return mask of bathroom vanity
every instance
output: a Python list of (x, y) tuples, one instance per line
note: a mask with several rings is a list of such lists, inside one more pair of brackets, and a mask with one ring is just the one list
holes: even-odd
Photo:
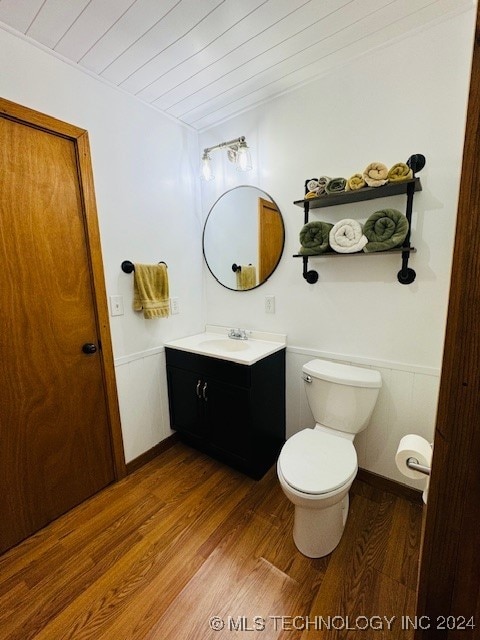
[(243, 341), (230, 339), (224, 334), (207, 332), (165, 344), (171, 428), (177, 431), (184, 442), (257, 479), (263, 476), (275, 461), (285, 440), (285, 342), (281, 340), (261, 340), (253, 338)]

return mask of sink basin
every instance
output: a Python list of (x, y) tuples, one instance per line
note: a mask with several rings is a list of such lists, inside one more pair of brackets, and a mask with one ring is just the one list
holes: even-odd
[(248, 349), (248, 341), (243, 341), (226, 338), (226, 339), (218, 338), (220, 339), (210, 339), (200, 342), (198, 344), (206, 349), (210, 349), (218, 351), (226, 351), (230, 352), (243, 351)]
[(286, 334), (273, 334), (261, 332), (250, 331), (248, 340), (238, 340), (232, 339), (227, 336), (229, 328), (207, 325), (205, 332), (168, 342), (164, 345), (167, 347), (225, 360), (249, 366), (286, 346)]

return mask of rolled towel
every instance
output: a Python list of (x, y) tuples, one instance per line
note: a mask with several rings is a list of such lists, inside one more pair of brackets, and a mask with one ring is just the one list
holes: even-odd
[(366, 245), (368, 240), (363, 233), (360, 223), (352, 219), (344, 219), (335, 224), (331, 230), (329, 236), (329, 242), (332, 249), (339, 253), (353, 253), (361, 251)]
[(364, 226), (364, 233), (368, 240), (368, 244), (363, 249), (365, 253), (382, 251), (394, 248), (401, 245), (406, 237), (409, 229), (407, 218), (399, 211), (395, 209), (383, 209), (372, 214), (367, 220)]
[(346, 185), (345, 190), (350, 191), (357, 190), (365, 187), (366, 183), (361, 173), (356, 173), (348, 179)]
[(388, 173), (388, 180), (391, 182), (400, 182), (412, 179), (413, 175), (412, 169), (406, 164), (400, 162), (392, 166)]
[(321, 176), (318, 180), (318, 185), (317, 189), (318, 195), (323, 195), (321, 194), (325, 193), (325, 189), (326, 185), (330, 182), (331, 178), (327, 176)]
[(370, 164), (369, 164), (363, 173), (363, 177), (367, 185), (371, 187), (376, 187), (384, 185), (388, 182), (388, 168), (382, 163), (375, 162)]
[(316, 191), (310, 191), (304, 196), (306, 197), (303, 199), (308, 199), (317, 197), (317, 195), (318, 195)]
[(342, 177), (332, 178), (326, 185), (325, 188), (325, 192), (328, 194), (332, 194), (345, 191), (346, 183), (346, 179)]
[(299, 253), (303, 255), (316, 255), (324, 253), (330, 249), (329, 242), (329, 233), (333, 226), (332, 224), (320, 221), (313, 221), (304, 225), (299, 234), (301, 246)]
[(310, 192), (314, 192), (318, 189), (319, 185), (319, 184), (318, 180), (314, 179), (312, 179), (307, 181), (307, 190)]

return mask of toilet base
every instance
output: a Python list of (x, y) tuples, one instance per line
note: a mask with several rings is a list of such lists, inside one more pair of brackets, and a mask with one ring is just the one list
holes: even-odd
[(343, 499), (328, 507), (320, 509), (295, 505), (293, 537), (296, 546), (303, 555), (312, 558), (317, 558), (325, 556), (332, 552), (338, 545), (342, 537), (348, 513), (349, 503), (348, 491)]

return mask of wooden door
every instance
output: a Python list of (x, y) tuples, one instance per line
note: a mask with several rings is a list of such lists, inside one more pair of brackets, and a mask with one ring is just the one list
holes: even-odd
[(432, 466), (421, 562), (417, 614), (424, 617), (415, 637), (419, 639), (460, 639), (480, 638), (480, 250), (479, 245), (480, 189), (480, 12), (479, 8), (475, 39), (459, 202), (446, 335)]
[(282, 253), (284, 240), (284, 230), (282, 218), (275, 203), (259, 197), (258, 202), (258, 217), (259, 243), (258, 250), (259, 256), (258, 263), (259, 261), (258, 283), (261, 284), (273, 273), (280, 259)]
[[(3, 100), (0, 104), (0, 373), (0, 551), (7, 549), (107, 485), (116, 477), (123, 475), (121, 442), (104, 293), (96, 291), (94, 273), (102, 280), (98, 242), (94, 241), (95, 213), (86, 132)], [(81, 350), (85, 344), (95, 345), (96, 352), (88, 354)]]

